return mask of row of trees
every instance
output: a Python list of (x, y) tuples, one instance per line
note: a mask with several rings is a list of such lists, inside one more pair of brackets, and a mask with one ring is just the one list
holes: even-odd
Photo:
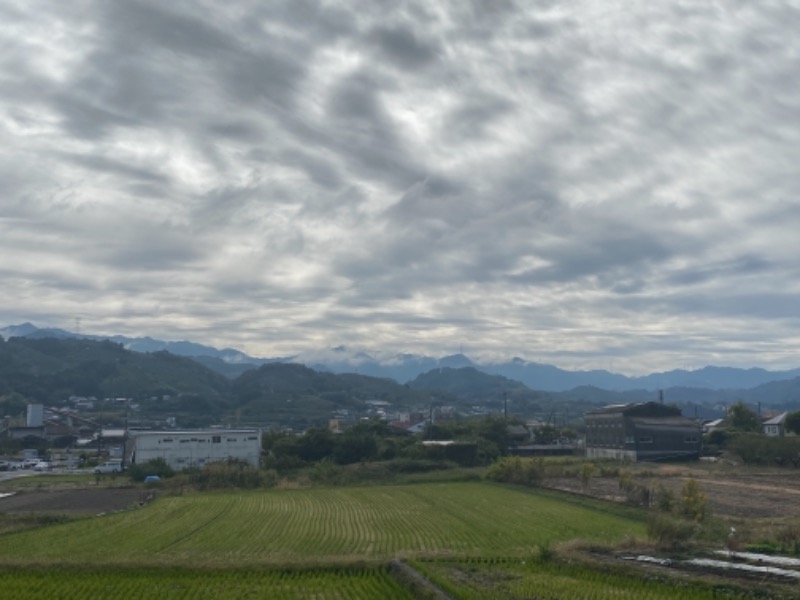
[[(745, 432), (756, 433), (761, 431), (762, 425), (761, 419), (757, 413), (750, 408), (743, 402), (739, 401), (731, 406), (727, 412), (727, 422), (730, 430), (738, 432)], [(800, 411), (788, 413), (784, 423), (787, 432), (800, 434)]]
[[(481, 419), (455, 420), (429, 425), (422, 434), (413, 435), (397, 430), (384, 421), (376, 419), (361, 421), (338, 435), (325, 428), (314, 428), (299, 436), (282, 433), (265, 434), (263, 444), (267, 457), (267, 466), (282, 470), (297, 469), (322, 460), (330, 460), (339, 465), (373, 461), (388, 461), (396, 459), (429, 460), (449, 460), (465, 466), (489, 463), (506, 452), (510, 443), (506, 419), (498, 416), (492, 416)], [(452, 445), (445, 446), (425, 445), (420, 442), (425, 441), (454, 441)]]
[[(729, 408), (726, 420), (727, 428), (710, 432), (705, 439), (707, 451), (726, 450), (733, 452), (746, 464), (752, 464), (800, 467), (800, 437), (791, 436), (783, 437), (773, 437), (762, 435), (762, 422), (758, 414), (742, 402), (737, 402)], [(784, 422), (785, 432), (800, 434), (800, 410), (788, 414)]]

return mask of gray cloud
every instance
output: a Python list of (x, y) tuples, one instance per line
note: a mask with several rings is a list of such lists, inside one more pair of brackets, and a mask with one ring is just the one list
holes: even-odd
[(435, 60), (439, 52), (435, 44), (419, 39), (411, 29), (401, 26), (382, 26), (377, 27), (370, 33), (370, 37), (380, 49), (382, 56), (404, 69), (416, 69), (423, 68), (429, 63)]
[(597, 0), (569, 4), (496, 1), (322, 5), (314, 0), (228, 3), (83, 0), (0, 6), (0, 271), (3, 275), (2, 319), (68, 327), (79, 314), (87, 330), (196, 339), (268, 356), (343, 344), (435, 353), (451, 353), (467, 340), (473, 354), (522, 357), (572, 367), (642, 371), (711, 363), (796, 367), (800, 321), (796, 308), (800, 177), (800, 77), (795, 76), (800, 14), (790, 2), (663, 5), (641, 1), (619, 9)]

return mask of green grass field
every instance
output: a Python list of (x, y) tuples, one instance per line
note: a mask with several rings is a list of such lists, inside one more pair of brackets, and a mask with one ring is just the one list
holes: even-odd
[(115, 567), (86, 569), (72, 567), (52, 570), (44, 568), (21, 568), (0, 570), (0, 592), (3, 598), (34, 600), (84, 600), (153, 599), (220, 600), (250, 598), (261, 598), (275, 600), (364, 600), (383, 599), (412, 600), (415, 596), (389, 575), (387, 568), (382, 567), (298, 569), (203, 570), (179, 568), (133, 568)]
[(0, 597), (27, 599), (139, 598), (146, 599), (310, 598), (331, 599), (413, 598), (419, 596), (391, 574), (388, 560), (401, 556), (455, 598), (466, 600), (539, 598), (608, 600), (693, 599), (740, 597), (726, 586), (646, 576), (622, 566), (601, 567), (555, 558), (546, 550), (559, 542), (574, 539), (609, 542), (646, 536), (641, 512), (610, 503), (552, 492), (481, 482), (438, 482), (421, 484), (200, 493), (162, 497), (144, 508), (0, 535)]
[(161, 498), (146, 508), (1, 536), (0, 564), (169, 564), (177, 565), (314, 564), (354, 561), (384, 561), (395, 556), (522, 556), (535, 552), (538, 546), (574, 538), (609, 541), (644, 535), (644, 524), (628, 512), (598, 503), (583, 504), (550, 494), (478, 482), (212, 493)]

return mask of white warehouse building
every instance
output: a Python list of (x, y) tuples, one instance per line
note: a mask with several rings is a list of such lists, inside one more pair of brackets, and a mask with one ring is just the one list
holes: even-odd
[(129, 464), (141, 464), (151, 460), (161, 458), (173, 469), (180, 470), (190, 467), (202, 467), (207, 464), (232, 459), (239, 460), (255, 466), (259, 465), (261, 450), (261, 430), (255, 429), (220, 430), (170, 431), (130, 431), (125, 461)]

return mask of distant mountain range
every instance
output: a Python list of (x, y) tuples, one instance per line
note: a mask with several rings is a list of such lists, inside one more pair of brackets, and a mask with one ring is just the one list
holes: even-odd
[[(488, 373), (472, 365), (461, 366), (470, 359), (458, 355), (435, 361), (435, 367), (403, 383), (388, 377), (375, 377), (351, 368), (339, 373), (302, 364), (276, 360), (270, 364), (229, 363), (216, 356), (181, 356), (162, 350), (139, 352), (127, 349), (119, 341), (62, 335), (48, 335), (47, 331), (22, 327), (29, 335), (0, 339), (0, 415), (24, 415), (25, 399), (35, 399), (49, 405), (59, 405), (72, 396), (104, 398), (133, 398), (140, 405), (135, 418), (161, 419), (172, 415), (185, 427), (204, 426), (216, 423), (254, 423), (298, 429), (324, 424), (332, 416), (346, 414), (353, 416), (372, 414), (369, 403), (377, 400), (403, 412), (426, 411), (434, 406), (453, 407), (463, 415), (507, 412), (522, 417), (568, 422), (597, 406), (647, 401), (662, 401), (678, 405), (687, 416), (717, 419), (734, 402), (743, 401), (766, 414), (800, 409), (800, 377), (773, 381), (750, 388), (722, 389), (677, 386), (661, 388), (663, 393), (647, 389), (611, 390), (592, 385), (579, 385), (564, 391), (551, 391), (521, 382), (518, 378)], [(205, 366), (210, 362), (232, 370), (225, 372)], [(345, 349), (336, 349), (333, 354), (340, 358), (348, 355)], [(524, 373), (529, 365), (512, 365)], [(197, 347), (188, 343), (172, 346), (178, 348)], [(232, 371), (253, 366), (237, 375)]]
[(629, 377), (604, 370), (576, 371), (565, 370), (552, 365), (530, 362), (518, 357), (503, 363), (477, 363), (462, 353), (438, 358), (418, 355), (355, 351), (343, 346), (327, 350), (304, 353), (293, 356), (269, 358), (253, 357), (233, 348), (220, 349), (189, 341), (164, 341), (148, 337), (102, 336), (71, 332), (52, 328), (39, 328), (29, 322), (0, 329), (0, 335), (6, 339), (13, 337), (40, 338), (82, 338), (94, 340), (109, 340), (122, 345), (125, 349), (144, 353), (161, 351), (192, 358), (209, 368), (230, 378), (237, 377), (247, 370), (271, 363), (299, 363), (317, 371), (336, 373), (352, 373), (392, 379), (400, 383), (406, 383), (435, 369), (471, 367), (488, 374), (500, 376), (520, 382), (534, 390), (561, 392), (584, 386), (619, 392), (638, 390), (651, 391), (670, 388), (688, 388), (696, 390), (746, 390), (774, 382), (787, 382), (800, 376), (800, 369), (773, 371), (757, 368), (746, 369), (710, 366), (691, 371), (679, 369), (636, 377)]

